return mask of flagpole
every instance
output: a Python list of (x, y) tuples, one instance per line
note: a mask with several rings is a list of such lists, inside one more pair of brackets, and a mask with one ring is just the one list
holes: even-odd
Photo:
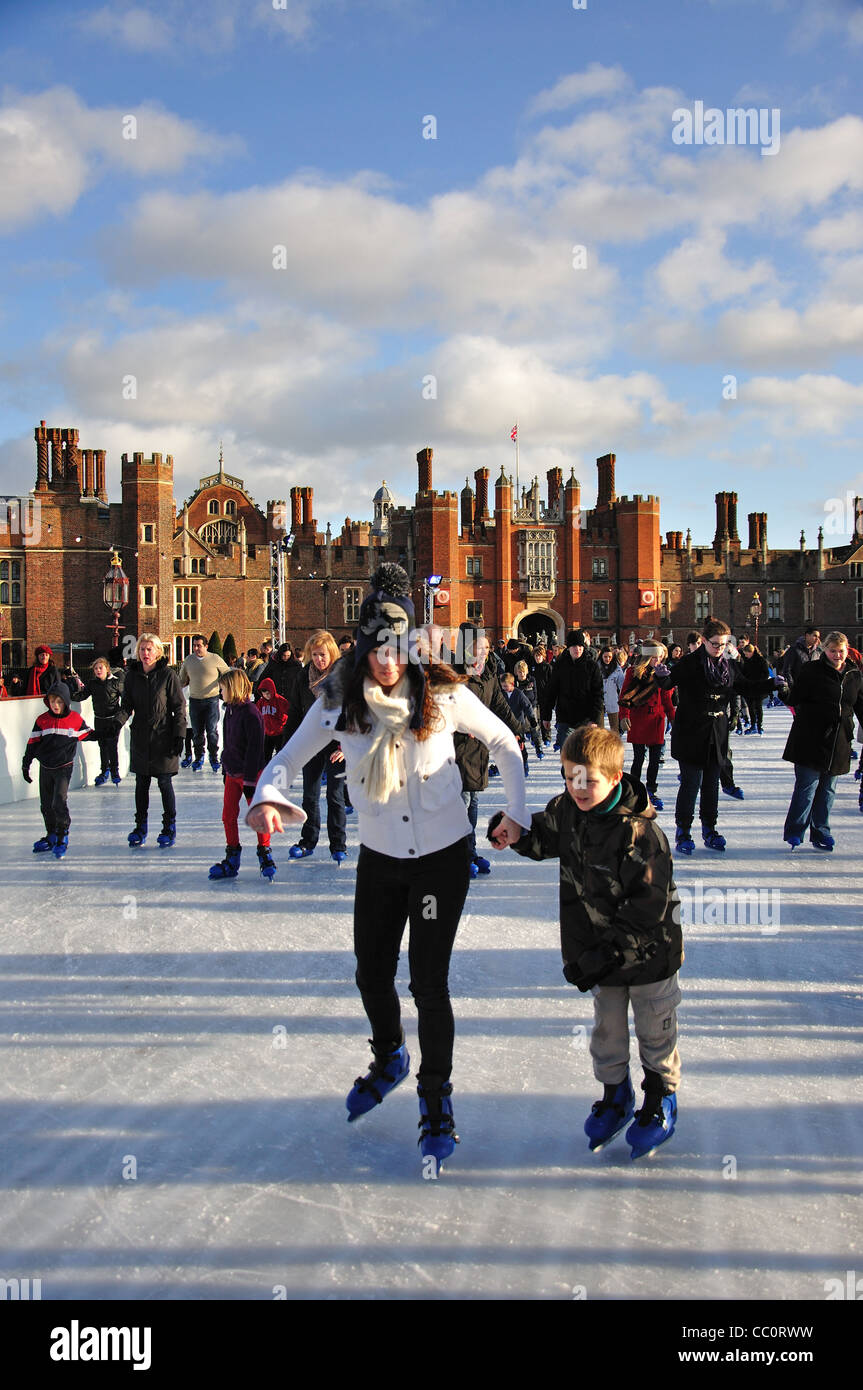
[(519, 505), (519, 443), (518, 418), (517, 417), (516, 424), (516, 506)]

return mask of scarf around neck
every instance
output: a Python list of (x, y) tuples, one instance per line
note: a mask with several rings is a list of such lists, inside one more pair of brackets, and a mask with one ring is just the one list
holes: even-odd
[(714, 659), (707, 652), (703, 644), (698, 650), (702, 667), (707, 685), (710, 690), (730, 690), (733, 684), (733, 674), (730, 661), (725, 655)]
[(403, 676), (389, 692), (368, 677), (364, 682), (363, 693), (367, 711), (372, 721), (370, 746), (358, 763), (351, 770), (350, 778), (352, 785), (364, 780), (366, 795), (371, 802), (384, 803), (400, 786), (400, 772), (396, 742), (406, 734), (412, 713), (412, 705), (407, 677)]

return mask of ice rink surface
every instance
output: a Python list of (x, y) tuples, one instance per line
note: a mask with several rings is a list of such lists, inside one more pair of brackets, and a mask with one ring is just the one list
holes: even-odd
[[(357, 817), (348, 818), (350, 860), (339, 870), (322, 844), (311, 860), (289, 861), (290, 834), (273, 846), (279, 874), (272, 886), (259, 877), (252, 833), (243, 829), (244, 864), (236, 882), (211, 883), (206, 870), (223, 852), (220, 776), (180, 771), (176, 847), (156, 847), (157, 816), (144, 849), (129, 850), (134, 783), (72, 792), (70, 851), (63, 862), (30, 851), (43, 829), (35, 801), (0, 808), (4, 916), (2, 990), (3, 1093), (0, 1120), (0, 1276), (42, 1280), (42, 1299), (654, 1299), (824, 1299), (830, 1282), (862, 1271), (860, 1034), (863, 821), (852, 776), (840, 779), (834, 813), (835, 852), (787, 851), (781, 833), (794, 773), (780, 756), (791, 716), (768, 709), (763, 738), (731, 737), (736, 774), (747, 800), (719, 799), (725, 855), (698, 848), (674, 867), (687, 904), (680, 1032), (683, 1071), (677, 1132), (653, 1157), (633, 1163), (622, 1135), (600, 1154), (589, 1154), (581, 1126), (599, 1092), (587, 1050), (593, 1003), (562, 980), (558, 943), (556, 863), (536, 864), (487, 849), (494, 872), (472, 883), (450, 973), (457, 1028), (453, 1102), (461, 1144), (439, 1180), (424, 1180), (416, 1142), (418, 1111), (412, 1080), (360, 1123), (347, 1125), (344, 1095), (368, 1063), (367, 1026), (353, 979), (351, 919)], [(537, 810), (561, 789), (556, 754), (537, 764), (532, 755), (528, 803)], [(677, 766), (668, 754), (660, 775), (661, 825), (672, 839)], [(416, 1026), (403, 960), (400, 976), (409, 1049), (415, 1054)], [(502, 802), (495, 783), (481, 799), (480, 827)]]

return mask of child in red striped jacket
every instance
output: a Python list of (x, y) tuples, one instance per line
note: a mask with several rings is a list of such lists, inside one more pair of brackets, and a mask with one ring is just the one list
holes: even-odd
[(29, 771), (33, 759), (40, 763), (39, 789), (41, 808), (47, 834), (33, 845), (34, 853), (52, 851), (58, 860), (67, 852), (70, 821), (67, 798), (78, 743), (96, 737), (79, 713), (71, 711), (71, 700), (68, 686), (62, 682), (53, 685), (43, 699), (48, 711), (37, 717), (28, 740), (22, 763), (22, 774), (26, 782), (32, 783)]

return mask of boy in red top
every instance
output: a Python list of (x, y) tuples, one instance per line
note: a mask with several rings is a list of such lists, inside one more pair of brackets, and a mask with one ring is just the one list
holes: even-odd
[(96, 736), (78, 712), (72, 712), (69, 687), (58, 682), (43, 699), (48, 711), (37, 717), (27, 744), (22, 763), (22, 774), (26, 782), (32, 783), (29, 770), (34, 757), (40, 764), (40, 804), (47, 834), (33, 845), (34, 853), (52, 851), (58, 860), (67, 852), (70, 818), (67, 802), (67, 794), (78, 743)]
[(264, 722), (265, 745), (264, 750), (264, 767), (273, 756), (284, 744), (284, 732), (286, 728), (290, 706), (288, 700), (277, 693), (273, 680), (268, 677), (260, 682), (255, 695), (255, 702)]

